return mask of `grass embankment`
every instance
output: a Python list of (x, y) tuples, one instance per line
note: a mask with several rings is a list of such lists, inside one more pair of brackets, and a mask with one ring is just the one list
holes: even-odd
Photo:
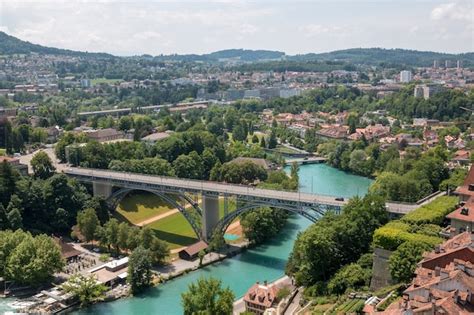
[[(150, 193), (141, 192), (126, 196), (121, 202), (117, 209), (116, 216), (121, 220), (125, 220), (133, 224), (135, 224), (154, 217), (174, 210), (173, 208), (157, 196)], [(171, 249), (180, 248), (194, 243), (198, 240), (191, 226), (182, 214), (178, 212), (160, 219), (147, 225), (154, 230), (157, 237), (162, 240), (168, 243)], [(219, 217), (222, 218), (224, 214), (224, 199), (219, 199)], [(228, 209), (231, 211), (235, 210), (235, 202), (229, 200)]]
[(172, 210), (174, 208), (162, 200), (162, 199), (155, 195), (150, 193), (142, 192), (144, 193), (139, 193), (131, 194), (122, 199), (116, 210), (116, 214), (120, 220), (125, 220), (133, 224), (137, 224), (141, 222), (151, 218), (165, 213)]

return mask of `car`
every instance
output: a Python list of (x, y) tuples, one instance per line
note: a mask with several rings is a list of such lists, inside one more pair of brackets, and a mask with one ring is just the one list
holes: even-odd
[(338, 201), (344, 201), (344, 198), (342, 197), (336, 197), (335, 200)]

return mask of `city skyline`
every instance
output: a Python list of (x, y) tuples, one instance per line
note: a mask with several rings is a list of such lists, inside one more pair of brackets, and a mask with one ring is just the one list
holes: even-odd
[(120, 55), (205, 53), (233, 48), (278, 50), (290, 54), (318, 53), (350, 48), (367, 47), (396, 48), (453, 53), (474, 52), (474, 29), (473, 6), (472, 1), (381, 1), (376, 3), (372, 1), (349, 2), (345, 1), (302, 1), (287, 3), (280, 1), (208, 1), (202, 2), (180, 1), (143, 1), (136, 3), (113, 1), (71, 1), (9, 2), (0, 0), (0, 30), (18, 38), (42, 45), (83, 51), (104, 52)]

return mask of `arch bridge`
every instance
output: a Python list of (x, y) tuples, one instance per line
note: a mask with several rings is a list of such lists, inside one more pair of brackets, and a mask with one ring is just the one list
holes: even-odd
[[(169, 177), (129, 173), (107, 170), (79, 168), (69, 168), (64, 170), (65, 174), (82, 182), (92, 183), (94, 195), (105, 197), (114, 208), (127, 193), (136, 190), (140, 190), (152, 193), (162, 198), (180, 211), (192, 227), (200, 239), (208, 240), (217, 231), (224, 232), (235, 218), (253, 209), (266, 206), (285, 210), (302, 216), (314, 222), (328, 210), (339, 211), (346, 201), (337, 200), (333, 197), (297, 192), (279, 191), (252, 187), (252, 186), (229, 184), (205, 181), (173, 178)], [(235, 197), (238, 205), (234, 211), (228, 212), (228, 197)], [(219, 218), (219, 198), (224, 198), (224, 216)], [(202, 196), (202, 206), (189, 195)], [(190, 204), (193, 211), (187, 210), (186, 203)], [(117, 190), (113, 190), (115, 186)]]

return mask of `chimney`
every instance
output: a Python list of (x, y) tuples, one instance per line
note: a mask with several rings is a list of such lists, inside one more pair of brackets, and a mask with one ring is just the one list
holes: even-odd
[(435, 253), (438, 254), (440, 253), (440, 245), (436, 245), (435, 248)]
[(474, 191), (474, 184), (469, 184), (468, 189), (470, 191)]
[(267, 286), (267, 280), (264, 280), (264, 286)]
[(435, 276), (440, 276), (440, 272), (441, 268), (438, 266), (436, 267), (435, 268)]

